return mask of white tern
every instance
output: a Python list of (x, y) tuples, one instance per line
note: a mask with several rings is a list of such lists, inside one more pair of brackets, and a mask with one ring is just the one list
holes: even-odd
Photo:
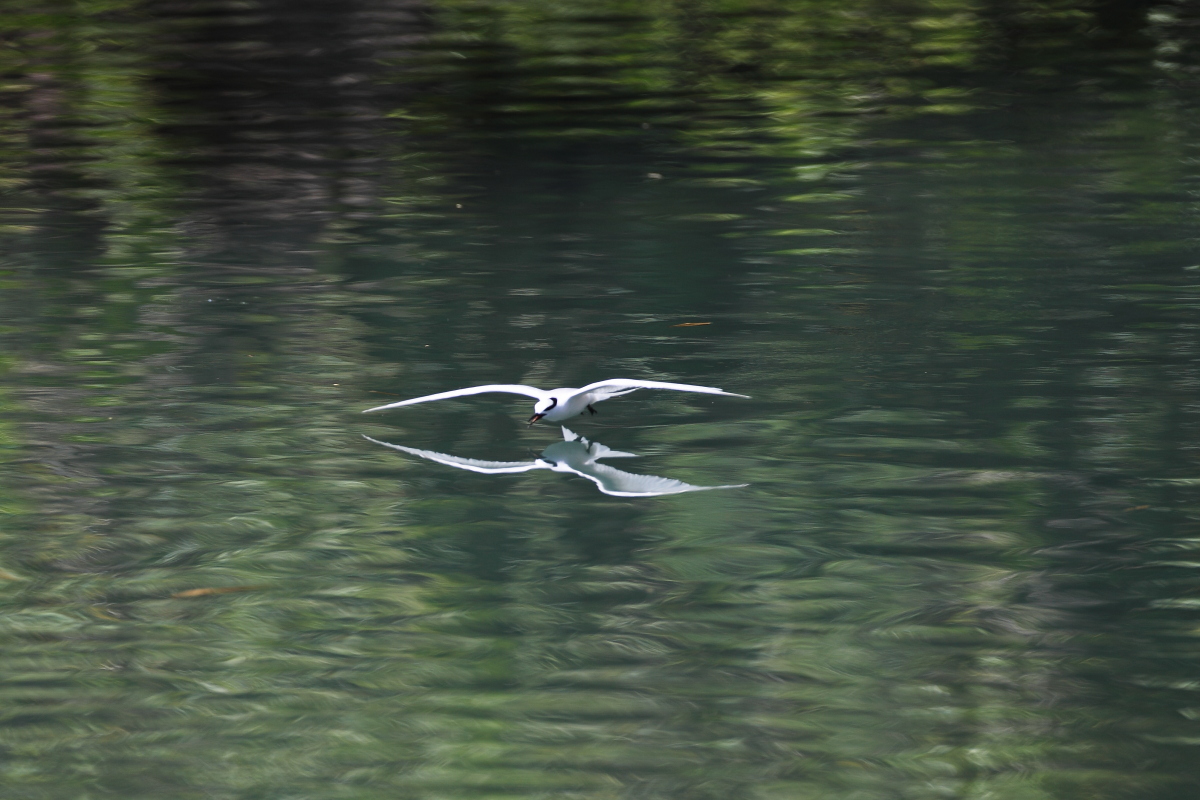
[(554, 422), (560, 422), (585, 412), (596, 413), (592, 404), (641, 389), (662, 389), (749, 398), (748, 396), (724, 391), (716, 388), (684, 384), (655, 381), (623, 379), (609, 379), (578, 388), (559, 388), (547, 391), (524, 385), (494, 384), (471, 387), (424, 396), (367, 409), (362, 413), (367, 413), (427, 402), (485, 393), (508, 393), (524, 395), (535, 399), (534, 413), (529, 422), (530, 426), (542, 418)]

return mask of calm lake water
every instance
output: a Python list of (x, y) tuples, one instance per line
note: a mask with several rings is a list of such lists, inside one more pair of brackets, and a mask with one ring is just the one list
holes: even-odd
[[(15, 3), (0, 24), (0, 758), (0, 795), (16, 799), (370, 800), (467, 798), (615, 800), (1193, 800), (1200, 775), (1200, 36), (1186, 4), (1038, 2), (663, 2), (482, 0), (212, 3)], [(526, 426), (532, 400), (493, 394), (363, 415), (366, 407), (485, 382), (575, 387), (614, 376), (718, 386), (752, 399), (647, 391), (607, 402), (568, 428), (631, 458), (606, 462), (626, 472), (727, 489), (658, 497), (609, 497), (584, 477), (547, 470), (481, 475), (376, 445), (362, 437), (467, 459), (528, 463), (564, 436), (557, 425)]]

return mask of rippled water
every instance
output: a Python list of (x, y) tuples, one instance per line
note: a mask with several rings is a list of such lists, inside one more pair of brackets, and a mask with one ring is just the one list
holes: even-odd
[[(1187, 5), (1046, 3), (983, 4), (518, 2), (111, 3), (16, 4), (0, 25), (0, 458), (0, 778), (7, 798), (728, 798), (1191, 800), (1200, 776), (1200, 530), (1200, 224), (1196, 30)], [(475, 474), (374, 444), (362, 437), (473, 460), (528, 462), (563, 438), (558, 425), (527, 427), (527, 398), (489, 395), (360, 415), (388, 401), (489, 382), (575, 387), (612, 376), (716, 385), (751, 400), (649, 391), (606, 402), (568, 428), (613, 450), (639, 454), (612, 467), (701, 486), (749, 486), (660, 497), (612, 497), (578, 473)]]

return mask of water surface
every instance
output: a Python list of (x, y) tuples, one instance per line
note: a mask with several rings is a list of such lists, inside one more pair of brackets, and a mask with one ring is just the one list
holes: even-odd
[[(1, 775), (11, 798), (834, 798), (1191, 799), (1197, 779), (1197, 520), (1200, 516), (1200, 273), (1194, 31), (1178, 9), (1029, 2), (1005, 12), (946, 2), (882, 11), (867, 4), (393, 2), (33, 6), (4, 18), (0, 185), (0, 364)], [(557, 425), (527, 427), (528, 400), (494, 394), (361, 416), (363, 408), (484, 382), (576, 387), (612, 376), (715, 385), (753, 399), (645, 392), (607, 402), (569, 428), (614, 450), (639, 454), (619, 468), (727, 490), (641, 498), (607, 497), (585, 478), (546, 471), (475, 475), (369, 443), (362, 436), (465, 458), (527, 462), (563, 437)]]

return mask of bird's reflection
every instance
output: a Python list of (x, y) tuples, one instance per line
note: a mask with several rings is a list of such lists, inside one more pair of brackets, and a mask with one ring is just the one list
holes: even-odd
[(486, 461), (459, 457), (387, 443), (365, 436), (369, 441), (439, 463), (475, 472), (489, 474), (514, 473), (543, 469), (579, 475), (593, 481), (602, 493), (620, 497), (645, 497), (720, 489), (739, 488), (747, 485), (696, 486), (677, 480), (650, 475), (638, 475), (598, 463), (600, 459), (637, 457), (634, 453), (615, 451), (597, 442), (591, 442), (563, 426), (562, 430), (564, 441), (549, 445), (536, 460), (513, 462)]

